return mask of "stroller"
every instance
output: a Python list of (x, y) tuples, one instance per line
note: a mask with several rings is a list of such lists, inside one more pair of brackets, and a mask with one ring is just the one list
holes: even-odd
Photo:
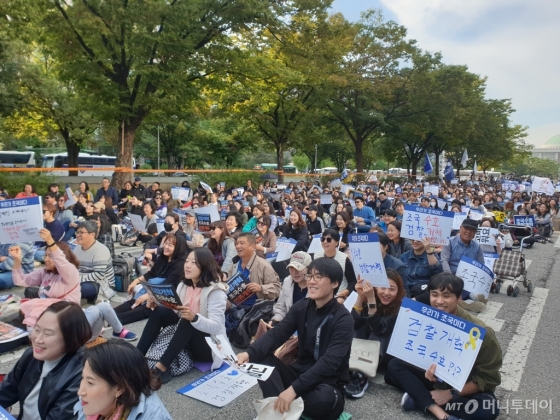
[(499, 231), (508, 230), (513, 231), (516, 238), (520, 241), (519, 250), (510, 250), (506, 249), (502, 250), (500, 257), (494, 264), (495, 283), (492, 288), (494, 293), (499, 293), (502, 283), (506, 280), (512, 280), (513, 284), (507, 287), (507, 295), (517, 297), (519, 293), (518, 278), (523, 276), (523, 285), (530, 294), (533, 290), (533, 286), (531, 281), (527, 279), (527, 272), (523, 250), (525, 241), (530, 242), (534, 242), (532, 228), (527, 226), (499, 224)]

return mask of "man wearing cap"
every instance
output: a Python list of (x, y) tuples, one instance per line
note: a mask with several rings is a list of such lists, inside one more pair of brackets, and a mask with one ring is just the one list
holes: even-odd
[(141, 183), (141, 178), (139, 177), (135, 177), (134, 180), (131, 191), (137, 194), (137, 196), (145, 197), (145, 188)]
[(273, 308), (273, 316), (271, 322), (271, 326), (275, 326), (283, 319), (294, 304), (308, 296), (306, 276), (308, 267), (312, 261), (311, 256), (303, 251), (299, 251), (292, 254), (288, 268), (290, 275), (284, 279), (281, 292), (277, 302)]
[(98, 202), (103, 196), (107, 196), (111, 198), (113, 204), (119, 203), (118, 193), (116, 189), (110, 185), (110, 180), (105, 176), (102, 180), (102, 187), (97, 190), (95, 198), (95, 202)]
[(318, 215), (319, 210), (317, 205), (312, 204), (307, 207), (307, 217), (306, 222), (309, 235), (310, 238), (317, 234), (321, 234), (324, 229), (324, 223), (322, 219)]
[(372, 209), (364, 204), (364, 199), (361, 197), (356, 197), (355, 200), (356, 209), (353, 212), (354, 220), (357, 225), (358, 232), (369, 232), (375, 219), (375, 215)]
[[(455, 274), (462, 256), (468, 257), (484, 265), (485, 263), (483, 251), (478, 242), (474, 241), (474, 238), (478, 229), (478, 222), (470, 219), (466, 219), (461, 223), (459, 234), (452, 238), (443, 248), (441, 254), (441, 259), (443, 271)], [(474, 295), (464, 290), (460, 304), (461, 308), (477, 312), (484, 311), (486, 300), (483, 295)], [(472, 303), (463, 302), (468, 299), (474, 300)]]

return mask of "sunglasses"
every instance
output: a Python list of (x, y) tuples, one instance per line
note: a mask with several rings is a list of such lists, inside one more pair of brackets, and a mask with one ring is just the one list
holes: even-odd
[(210, 229), (212, 231), (216, 230), (214, 229), (219, 229), (219, 227), (217, 226), (211, 226)]
[(263, 226), (267, 225), (266, 224), (266, 223), (262, 221), (258, 221), (257, 224)]
[(321, 240), (321, 242), (325, 242), (326, 241), (327, 243), (331, 243), (333, 240), (333, 238), (329, 237), (322, 237)]

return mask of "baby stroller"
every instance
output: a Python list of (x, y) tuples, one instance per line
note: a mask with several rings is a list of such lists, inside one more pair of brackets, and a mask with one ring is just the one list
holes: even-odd
[(499, 231), (507, 230), (514, 231), (515, 236), (520, 242), (519, 250), (510, 250), (506, 249), (502, 250), (500, 257), (494, 264), (495, 283), (493, 289), (493, 293), (499, 293), (502, 283), (506, 280), (512, 280), (513, 284), (507, 287), (507, 295), (517, 297), (519, 293), (518, 278), (523, 276), (523, 285), (530, 294), (533, 290), (533, 286), (531, 281), (527, 279), (527, 272), (523, 250), (524, 242), (532, 240), (532, 228), (524, 226), (500, 224)]

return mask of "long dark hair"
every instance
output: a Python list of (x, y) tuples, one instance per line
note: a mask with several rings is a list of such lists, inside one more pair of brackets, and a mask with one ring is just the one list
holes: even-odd
[(378, 298), (377, 301), (379, 308), (380, 315), (389, 315), (398, 313), (401, 307), (402, 301), (405, 296), (405, 291), (403, 281), (401, 277), (397, 271), (393, 269), (386, 269), (388, 279), (393, 280), (397, 285), (398, 290), (397, 295), (393, 301), (387, 306), (382, 306)]
[[(196, 286), (201, 288), (210, 286), (212, 282), (220, 281), (221, 275), (220, 268), (214, 258), (213, 253), (207, 248), (201, 247), (199, 248), (194, 248), (187, 257), (193, 255), (197, 266), (201, 271), (200, 278)], [(191, 279), (185, 279), (183, 281), (188, 286), (194, 287)]]
[(306, 222), (304, 221), (300, 210), (296, 208), (295, 208), (291, 210), (290, 215), (295, 212), (298, 216), (298, 221), (296, 225), (294, 225), (289, 221), (289, 217), (285, 224), (287, 225), (293, 229), (300, 229), (306, 226)]
[(84, 359), (84, 365), (86, 361), (95, 375), (101, 378), (111, 386), (122, 390), (122, 394), (117, 399), (117, 404), (122, 405), (128, 410), (139, 404), (141, 393), (147, 397), (157, 390), (161, 387), (161, 379), (152, 371), (149, 368), (145, 358), (139, 350), (134, 346), (127, 342), (119, 340), (112, 340), (88, 349), (85, 354)]
[(225, 240), (229, 235), (224, 221), (216, 221), (211, 223), (210, 228), (216, 227), (222, 230), (221, 234), (218, 240), (211, 238), (208, 240), (208, 244), (207, 246), (210, 251), (214, 254), (218, 252), (221, 252), (221, 248)]

